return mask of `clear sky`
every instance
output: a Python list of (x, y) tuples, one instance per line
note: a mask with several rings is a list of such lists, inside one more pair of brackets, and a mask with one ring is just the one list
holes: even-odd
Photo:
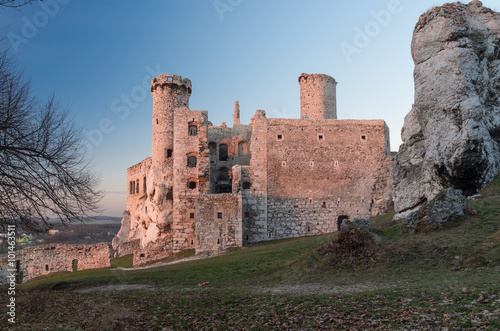
[[(107, 192), (103, 201), (104, 215), (121, 216), (126, 206), (126, 169), (151, 155), (152, 100), (149, 90), (150, 78), (162, 73), (177, 74), (191, 79), (193, 86), (190, 109), (209, 111), (209, 119), (217, 126), (224, 121), (231, 127), (234, 101), (239, 99), (242, 123), (249, 123), (256, 109), (265, 109), (268, 117), (299, 117), (300, 110), (298, 77), (302, 72), (329, 74), (337, 80), (337, 111), (339, 119), (385, 119), (391, 131), (391, 149), (396, 152), (401, 142), (400, 135), (404, 117), (410, 109), (413, 101), (413, 64), (410, 51), (412, 32), (420, 14), (447, 1), (429, 0), (364, 0), (358, 1), (304, 0), (188, 0), (184, 1), (164, 0), (135, 1), (129, 0), (45, 0), (16, 10), (0, 9), (0, 33), (8, 36), (16, 53), (19, 66), (32, 81), (33, 87), (42, 98), (55, 91), (62, 105), (70, 108), (80, 126), (85, 129), (89, 137), (87, 141), (96, 169), (102, 175), (102, 188)], [(484, 5), (498, 11), (500, 4), (494, 0), (483, 0)]]

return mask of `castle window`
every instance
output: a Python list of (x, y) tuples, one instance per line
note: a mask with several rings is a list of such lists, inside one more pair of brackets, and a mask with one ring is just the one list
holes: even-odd
[(215, 156), (217, 153), (217, 144), (214, 142), (210, 142), (208, 145), (208, 146), (210, 153), (211, 156)]
[(49, 271), (49, 266), (47, 265), (45, 265), (45, 271)]
[(326, 208), (326, 202), (323, 202), (322, 204), (322, 208)]
[(219, 160), (222, 161), (227, 161), (228, 159), (228, 145), (224, 144), (220, 144), (219, 147)]
[(279, 134), (277, 136), (277, 141), (282, 141), (283, 139), (283, 135)]
[(282, 161), (282, 166), (285, 167), (286, 165), (286, 161)]
[(243, 189), (248, 190), (251, 188), (251, 183), (249, 182), (244, 182), (243, 185)]
[(220, 168), (219, 173), (217, 177), (217, 182), (215, 188), (215, 193), (232, 193), (232, 187), (231, 174), (229, 169), (225, 167), (221, 167), (223, 168)]
[(197, 136), (197, 126), (195, 125), (190, 125), (188, 131), (189, 136)]
[(312, 161), (310, 161), (310, 165), (309, 163), (310, 167), (313, 167), (314, 166), (314, 162)]
[(167, 149), (167, 158), (173, 157), (172, 156), (172, 151), (173, 153), (172, 149)]
[(220, 239), (217, 239), (217, 244), (220, 244)]
[(188, 188), (191, 189), (196, 189), (197, 183), (194, 181), (189, 181), (188, 184)]
[(146, 193), (147, 191), (147, 184), (146, 177), (144, 177), (143, 180), (143, 192)]
[(190, 219), (194, 219), (195, 218), (195, 214), (194, 213), (190, 213)]
[(318, 134), (318, 141), (323, 141), (324, 139), (324, 135), (320, 134), (319, 136)]
[(366, 141), (366, 136), (364, 135), (361, 136), (361, 141)]
[(307, 225), (307, 232), (310, 232), (310, 225)]
[(247, 143), (244, 141), (242, 141), (238, 143), (238, 154), (240, 155), (247, 154)]
[(137, 179), (136, 186), (136, 191), (137, 195), (139, 192), (139, 187), (140, 189), (139, 183), (139, 179)]
[(158, 119), (156, 119), (156, 124), (158, 124)]
[(337, 161), (334, 162), (334, 167), (338, 167), (339, 166), (339, 162)]
[(195, 244), (194, 243), (193, 239), (192, 241), (191, 239), (191, 245)]
[(172, 81), (172, 77), (167, 77), (167, 81)]
[(130, 194), (134, 194), (135, 190), (134, 187), (135, 189), (134, 185), (135, 186), (133, 181), (131, 181), (129, 186), (130, 186), (129, 190)]
[(192, 168), (196, 167), (197, 163), (197, 158), (194, 156), (189, 156), (187, 161), (187, 165), (188, 167), (192, 167)]
[(220, 212), (217, 213), (217, 218), (220, 219), (222, 219), (222, 213)]

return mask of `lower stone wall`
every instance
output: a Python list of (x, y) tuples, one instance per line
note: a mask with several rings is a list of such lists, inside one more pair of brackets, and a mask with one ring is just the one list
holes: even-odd
[(36, 277), (43, 276), (58, 272), (70, 272), (80, 270), (99, 268), (111, 268), (113, 261), (113, 250), (110, 243), (99, 243), (94, 245), (72, 245), (54, 244), (30, 247), (17, 252), (17, 257), (20, 262), (20, 271), (22, 275), (23, 282), (27, 281)]
[(369, 218), (371, 216), (370, 203), (365, 201), (358, 202), (329, 199), (300, 199), (270, 196), (268, 199), (268, 223), (269, 239), (278, 239), (322, 234), (337, 231), (339, 219)]
[(150, 242), (146, 245), (144, 247), (140, 247), (133, 251), (133, 266), (138, 266), (143, 265), (150, 262), (162, 259), (169, 257), (173, 255), (173, 249), (172, 236), (170, 235), (169, 237), (165, 237), (159, 238), (154, 242)]
[(196, 254), (206, 253), (213, 254), (217, 254), (232, 248), (242, 247), (242, 198), (241, 194), (206, 194), (197, 197), (196, 208)]
[(137, 239), (129, 241), (123, 242), (118, 246), (116, 253), (116, 257), (119, 257), (131, 254), (136, 250), (140, 248), (140, 239)]

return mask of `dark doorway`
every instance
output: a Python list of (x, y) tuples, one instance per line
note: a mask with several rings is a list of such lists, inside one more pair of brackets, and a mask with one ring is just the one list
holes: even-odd
[(215, 193), (232, 193), (232, 185), (231, 174), (229, 169), (225, 167), (221, 167), (219, 172), (216, 185)]
[(341, 230), (341, 226), (344, 221), (349, 220), (349, 217), (345, 215), (341, 215), (338, 217), (337, 226), (337, 230), (339, 231)]
[(227, 161), (228, 159), (228, 145), (224, 144), (220, 144), (219, 147), (219, 160), (222, 161)]

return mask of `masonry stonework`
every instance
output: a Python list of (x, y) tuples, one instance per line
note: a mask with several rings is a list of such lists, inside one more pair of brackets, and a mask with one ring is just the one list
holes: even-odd
[(337, 120), (336, 80), (325, 74), (302, 74), (299, 78), (301, 113), (301, 119), (267, 118), (265, 110), (257, 110), (248, 125), (240, 123), (240, 103), (235, 101), (232, 128), (226, 125), (214, 126), (208, 119), (208, 112), (188, 109), (192, 86), (189, 80), (176, 75), (161, 75), (152, 79), (153, 113), (153, 156), (128, 169), (127, 174), (128, 195), (126, 215), (122, 222), (122, 229), (112, 242), (115, 249), (131, 241), (140, 243), (134, 251), (134, 265), (138, 265), (188, 249), (195, 249), (197, 253), (215, 254), (231, 248), (260, 241), (325, 233), (337, 231), (344, 219), (366, 218), (386, 212), (392, 204), (389, 177), (390, 149), (388, 128), (383, 120)]
[(73, 245), (53, 244), (37, 246), (26, 248), (16, 252), (18, 261), (18, 272), (22, 277), (22, 281), (24, 282), (34, 278), (60, 272), (72, 272), (82, 270), (100, 268), (111, 268), (113, 261), (113, 250), (110, 244), (103, 243), (92, 245)]

